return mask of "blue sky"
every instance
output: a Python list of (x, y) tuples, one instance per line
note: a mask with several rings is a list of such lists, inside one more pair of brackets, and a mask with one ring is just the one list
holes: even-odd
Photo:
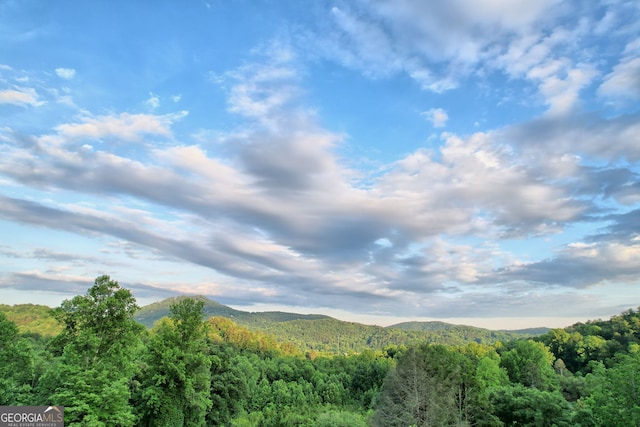
[(435, 319), (488, 327), (565, 326), (579, 320), (605, 318), (640, 304), (640, 4), (636, 1), (479, 0), (298, 2), (294, 1), (4, 1), (0, 3), (0, 244), (0, 302), (58, 305), (62, 300), (85, 292), (97, 275), (108, 274), (133, 291), (140, 305), (179, 294), (201, 294), (240, 309), (325, 313), (342, 319), (386, 325), (409, 319)]

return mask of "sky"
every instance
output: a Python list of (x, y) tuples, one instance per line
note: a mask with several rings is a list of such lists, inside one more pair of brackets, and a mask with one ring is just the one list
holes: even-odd
[(494, 0), (377, 0), (304, 2), (291, 0), (79, 1), (1, 0), (0, 13), (0, 304), (57, 304), (85, 291), (104, 273), (132, 291), (140, 306), (176, 295), (202, 295), (238, 309), (327, 314), (342, 320), (385, 325), (407, 320), (437, 320), (500, 329), (544, 326), (561, 327), (590, 319), (606, 318), (640, 305), (640, 3), (635, 0), (566, 1)]

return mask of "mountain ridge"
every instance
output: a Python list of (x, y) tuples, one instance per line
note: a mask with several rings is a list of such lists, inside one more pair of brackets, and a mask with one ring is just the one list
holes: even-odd
[(144, 306), (139, 309), (133, 317), (148, 328), (153, 327), (153, 324), (164, 316), (168, 316), (170, 307), (173, 303), (178, 302), (183, 299), (190, 298), (203, 301), (204, 305), (203, 310), (204, 318), (208, 318), (214, 316), (218, 316), (230, 318), (240, 324), (246, 324), (256, 326), (266, 322), (278, 322), (305, 319), (310, 320), (329, 318), (329, 316), (318, 314), (301, 314), (277, 311), (251, 312), (234, 309), (202, 295), (190, 296), (183, 295), (172, 297), (153, 303)]
[(548, 328), (537, 328), (533, 334), (530, 330), (493, 330), (464, 325), (457, 325), (439, 321), (415, 322), (404, 322), (384, 327), (340, 320), (326, 315), (316, 314), (301, 314), (277, 311), (251, 312), (234, 309), (204, 296), (182, 296), (169, 298), (143, 307), (136, 313), (135, 318), (149, 328), (157, 321), (170, 313), (169, 308), (171, 304), (185, 298), (195, 298), (204, 302), (203, 317), (208, 318), (215, 316), (228, 318), (237, 324), (251, 330), (265, 332), (273, 336), (280, 342), (289, 342), (306, 351), (338, 352), (361, 351), (365, 349), (381, 349), (389, 345), (408, 345), (420, 342), (429, 342), (445, 344), (460, 345), (471, 342), (489, 344), (499, 341), (509, 341), (514, 339), (530, 337), (547, 332)]
[[(135, 318), (150, 329), (154, 322), (160, 319), (156, 310), (160, 309), (164, 316), (168, 316), (170, 304), (186, 298), (191, 298), (204, 301), (205, 305), (203, 310), (205, 318), (213, 315), (225, 317), (247, 319), (265, 317), (273, 317), (275, 322), (283, 322), (295, 320), (308, 320), (331, 319), (339, 322), (354, 323), (359, 325), (408, 330), (445, 330), (454, 327), (462, 327), (495, 332), (504, 332), (529, 335), (535, 335), (544, 333), (552, 329), (544, 327), (516, 329), (491, 329), (462, 324), (456, 324), (440, 321), (410, 321), (384, 326), (373, 325), (364, 323), (340, 320), (327, 315), (319, 314), (303, 314), (280, 311), (268, 311), (252, 312), (234, 309), (202, 295), (191, 296), (187, 295), (174, 296), (141, 307), (136, 313)], [(151, 324), (148, 319), (154, 319)]]
[[(251, 331), (269, 334), (279, 342), (292, 344), (304, 351), (330, 352), (334, 353), (359, 352), (368, 349), (382, 349), (391, 345), (409, 345), (422, 342), (456, 345), (462, 345), (472, 342), (487, 344), (537, 336), (548, 332), (549, 328), (540, 328), (520, 330), (493, 330), (464, 325), (457, 325), (439, 321), (413, 322), (404, 322), (384, 327), (340, 320), (323, 314), (302, 314), (279, 311), (249, 312), (235, 309), (201, 295), (191, 296), (183, 295), (169, 298), (143, 306), (134, 315), (135, 319), (149, 329), (160, 319), (170, 315), (170, 306), (188, 297), (204, 302), (203, 318), (220, 317), (229, 319), (234, 323)], [(21, 333), (53, 336), (62, 328), (50, 314), (50, 307), (31, 304), (13, 305), (0, 305), (0, 310), (19, 326)]]

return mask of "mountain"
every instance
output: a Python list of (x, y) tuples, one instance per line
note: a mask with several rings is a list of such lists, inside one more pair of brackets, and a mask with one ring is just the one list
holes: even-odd
[[(357, 352), (367, 349), (381, 349), (390, 345), (408, 345), (419, 342), (431, 342), (444, 344), (459, 345), (471, 342), (491, 344), (497, 341), (505, 341), (537, 335), (526, 331), (496, 331), (468, 326), (454, 325), (443, 322), (408, 322), (386, 327), (376, 326), (338, 320), (324, 315), (306, 315), (282, 312), (249, 312), (236, 310), (202, 296), (192, 297), (204, 301), (204, 318), (215, 316), (229, 318), (238, 325), (246, 327), (250, 330), (264, 332), (273, 336), (280, 342), (289, 342), (306, 351), (314, 351), (340, 353), (353, 351)], [(168, 315), (170, 306), (186, 296), (167, 299), (141, 308), (136, 315), (136, 319), (151, 328), (157, 320)], [(548, 329), (543, 329), (538, 333), (544, 333)]]
[(58, 334), (62, 329), (62, 325), (54, 318), (50, 314), (52, 309), (48, 306), (31, 304), (19, 304), (11, 306), (10, 305), (0, 304), (0, 311), (6, 315), (7, 319), (16, 324), (20, 333), (45, 336), (53, 336)]
[(256, 328), (262, 328), (277, 323), (295, 320), (311, 320), (328, 319), (328, 316), (320, 315), (307, 315), (274, 311), (268, 312), (248, 312), (234, 309), (202, 296), (196, 296), (192, 297), (184, 296), (179, 296), (166, 299), (162, 301), (150, 304), (141, 308), (135, 315), (135, 319), (146, 326), (147, 328), (151, 328), (157, 320), (170, 314), (170, 306), (179, 301), (186, 298), (191, 298), (203, 301), (204, 303), (203, 313), (205, 318), (216, 316), (229, 318), (240, 325)]
[[(136, 320), (150, 328), (161, 318), (169, 315), (171, 305), (185, 298), (194, 298), (204, 302), (204, 318), (219, 317), (229, 319), (234, 323), (253, 332), (266, 334), (283, 344), (292, 344), (304, 351), (340, 353), (359, 352), (368, 349), (383, 349), (390, 345), (408, 345), (421, 342), (429, 342), (453, 345), (461, 345), (471, 342), (491, 344), (497, 341), (508, 341), (525, 337), (532, 337), (546, 333), (548, 329), (541, 328), (517, 331), (498, 331), (434, 321), (430, 322), (407, 322), (385, 327), (342, 321), (325, 315), (311, 314), (300, 314), (274, 311), (266, 312), (250, 312), (237, 310), (202, 296), (191, 297), (180, 296), (171, 298), (142, 307), (135, 315)], [(0, 304), (0, 312), (4, 312), (9, 320), (15, 322), (21, 333), (53, 336), (60, 332), (61, 326), (50, 314), (51, 308), (45, 306), (29, 304), (10, 306)]]
[(409, 331), (441, 331), (450, 329), (456, 326), (445, 322), (437, 321), (429, 321), (425, 322), (413, 321), (408, 322), (404, 322), (389, 326), (390, 328), (394, 328)]
[(395, 328), (410, 331), (437, 332), (452, 331), (465, 335), (472, 335), (476, 334), (483, 335), (490, 333), (491, 337), (502, 340), (507, 339), (512, 339), (514, 334), (520, 337), (528, 337), (541, 335), (546, 333), (551, 329), (544, 327), (530, 328), (514, 330), (492, 330), (464, 325), (456, 325), (438, 321), (431, 321), (423, 322), (414, 321), (410, 322), (405, 322), (389, 326), (389, 328)]

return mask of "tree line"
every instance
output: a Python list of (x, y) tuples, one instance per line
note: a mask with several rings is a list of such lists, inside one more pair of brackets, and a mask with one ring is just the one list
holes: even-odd
[(640, 426), (640, 314), (632, 309), (607, 321), (596, 321), (553, 330), (534, 339), (520, 339), (503, 343), (450, 345), (424, 343), (408, 346), (389, 346), (381, 350), (334, 354), (309, 351), (238, 325), (229, 319), (214, 317), (204, 320), (202, 300), (187, 298), (178, 300), (170, 307), (170, 314), (149, 330), (133, 319), (138, 307), (130, 292), (108, 276), (99, 276), (86, 294), (67, 300), (51, 312), (62, 329), (50, 340), (33, 334), (20, 334), (16, 325), (0, 312), (0, 405), (64, 405), (66, 426), (107, 426), (351, 426), (584, 426)]

